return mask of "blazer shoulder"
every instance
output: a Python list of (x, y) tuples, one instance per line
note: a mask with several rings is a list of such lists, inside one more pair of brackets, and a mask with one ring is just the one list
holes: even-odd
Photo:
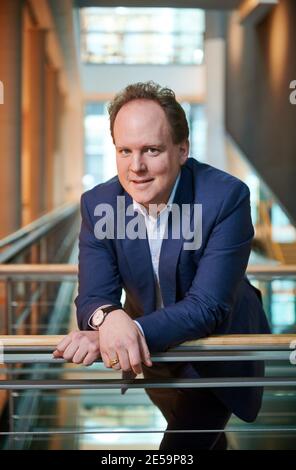
[(190, 158), (188, 162), (189, 163), (189, 167), (193, 173), (193, 178), (195, 189), (198, 195), (202, 193), (215, 195), (220, 198), (224, 196), (225, 197), (234, 191), (236, 194), (249, 195), (249, 188), (242, 180), (224, 171), (205, 163), (202, 163)]
[(114, 176), (114, 177), (105, 182), (99, 184), (87, 191), (82, 194), (81, 199), (87, 206), (95, 206), (101, 203), (109, 204), (113, 205), (116, 204), (116, 200), (117, 196), (123, 195), (123, 188), (119, 181), (118, 176)]

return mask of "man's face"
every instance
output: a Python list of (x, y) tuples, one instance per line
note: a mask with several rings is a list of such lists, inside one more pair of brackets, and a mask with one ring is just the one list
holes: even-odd
[(189, 145), (187, 140), (179, 144), (174, 144), (172, 139), (171, 132), (165, 113), (159, 104), (151, 100), (142, 99), (129, 102), (120, 109), (115, 119), (113, 132), (116, 150), (116, 158), (119, 181), (124, 188), (134, 200), (148, 208), (148, 204), (159, 204), (167, 202), (180, 168), (185, 162), (188, 156)]

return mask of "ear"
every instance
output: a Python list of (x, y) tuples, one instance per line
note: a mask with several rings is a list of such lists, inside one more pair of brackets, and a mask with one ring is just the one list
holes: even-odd
[(184, 141), (179, 144), (179, 161), (180, 165), (183, 165), (186, 161), (188, 157), (189, 153), (189, 143), (188, 139), (185, 139)]

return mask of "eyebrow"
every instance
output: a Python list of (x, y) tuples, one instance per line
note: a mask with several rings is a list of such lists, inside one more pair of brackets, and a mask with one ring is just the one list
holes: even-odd
[[(141, 146), (141, 149), (150, 148), (155, 148), (153, 147), (162, 148), (160, 149), (165, 148), (165, 146), (164, 144), (154, 143), (153, 144), (149, 143), (150, 144), (145, 144)], [(128, 149), (133, 146), (125, 145), (115, 145), (116, 149)]]

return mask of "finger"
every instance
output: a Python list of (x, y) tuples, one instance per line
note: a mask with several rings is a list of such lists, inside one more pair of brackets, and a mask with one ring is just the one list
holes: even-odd
[(139, 345), (140, 344), (136, 343), (128, 349), (129, 360), (133, 371), (137, 374), (141, 374), (142, 372), (141, 359)]
[(116, 370), (120, 370), (121, 369), (120, 362), (117, 363), (113, 365), (111, 365), (111, 361), (114, 359), (118, 359), (119, 362), (118, 352), (112, 347), (113, 348), (108, 348), (107, 352), (109, 363), (110, 364), (112, 369)]
[(101, 357), (103, 361), (106, 368), (111, 368), (115, 370), (119, 370), (121, 369), (120, 360), (118, 364), (111, 365), (111, 360), (117, 358), (118, 358), (118, 356), (117, 352), (113, 349), (109, 349), (107, 352), (103, 352), (101, 349)]
[(56, 348), (56, 350), (63, 353), (65, 350), (69, 345), (72, 341), (72, 337), (69, 335), (67, 335), (59, 342)]
[(117, 355), (119, 360), (121, 369), (124, 371), (130, 371), (131, 369), (131, 365), (129, 359), (128, 353), (126, 349), (122, 349), (117, 351)]
[(114, 358), (116, 357), (116, 353), (111, 353), (111, 360), (109, 354), (109, 353), (106, 353), (101, 352), (101, 356), (103, 360), (105, 367), (108, 368), (116, 370), (120, 370), (120, 363), (116, 364), (113, 366), (111, 365), (110, 361)]
[(101, 351), (101, 356), (103, 361), (106, 368), (111, 368), (109, 357), (107, 354), (107, 353)]
[(71, 343), (68, 347), (67, 347), (63, 353), (63, 357), (68, 361), (72, 361), (73, 357), (78, 349), (79, 347), (79, 343), (76, 341), (72, 342)]
[(72, 362), (77, 364), (81, 364), (84, 360), (85, 358), (88, 354), (88, 348), (86, 344), (80, 344), (79, 348), (78, 348), (73, 357)]
[(97, 359), (98, 358), (97, 355), (92, 352), (88, 352), (84, 359), (83, 360), (83, 365), (88, 366), (92, 365)]
[(147, 345), (145, 338), (141, 335), (140, 336), (140, 346), (142, 354), (141, 353), (142, 360), (146, 365), (150, 367), (153, 365), (151, 359), (150, 352)]
[(63, 353), (59, 352), (61, 351), (56, 350), (54, 351), (53, 352), (53, 356), (54, 358), (58, 358), (63, 357)]

